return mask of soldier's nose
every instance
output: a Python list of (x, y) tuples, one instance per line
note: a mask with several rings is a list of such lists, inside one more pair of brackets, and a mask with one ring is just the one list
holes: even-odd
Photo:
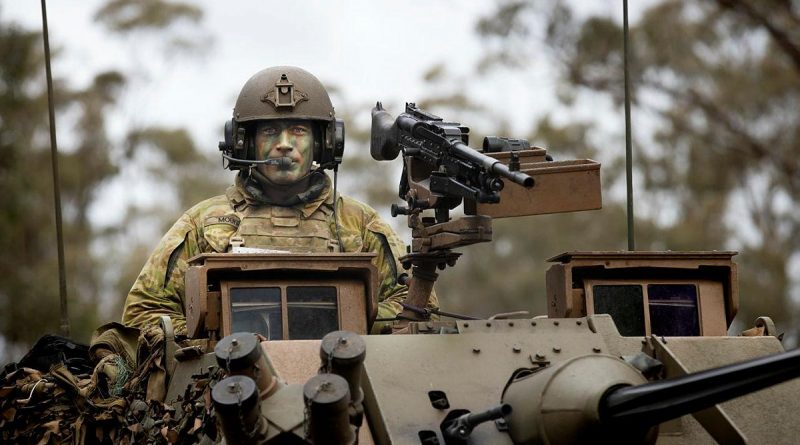
[(284, 144), (279, 144), (275, 149), (283, 156), (288, 155), (293, 149), (294, 148), (290, 145)]

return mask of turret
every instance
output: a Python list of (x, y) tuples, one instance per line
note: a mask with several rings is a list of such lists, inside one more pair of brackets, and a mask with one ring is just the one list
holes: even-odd
[(657, 435), (657, 425), (666, 421), (703, 410), (712, 406), (800, 376), (800, 348), (790, 351), (695, 373), (671, 379), (646, 383), (644, 377), (633, 367), (620, 359), (607, 355), (588, 355), (577, 357), (558, 366), (516, 376), (505, 391), (502, 401), (514, 408), (508, 417), (509, 433), (514, 444), (629, 443), (654, 443)]

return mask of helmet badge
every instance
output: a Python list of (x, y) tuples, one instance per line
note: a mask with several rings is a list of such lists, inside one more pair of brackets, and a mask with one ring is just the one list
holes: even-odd
[(308, 100), (307, 94), (294, 88), (294, 84), (288, 78), (286, 74), (281, 74), (280, 78), (275, 84), (274, 89), (272, 89), (262, 96), (261, 101), (270, 103), (278, 110), (285, 109), (292, 110), (297, 103)]

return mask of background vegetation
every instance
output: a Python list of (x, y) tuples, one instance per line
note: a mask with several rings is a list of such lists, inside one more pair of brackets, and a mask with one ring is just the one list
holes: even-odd
[[(651, 2), (630, 28), (632, 37), (637, 248), (665, 250), (738, 249), (742, 306), (736, 322), (748, 327), (758, 314), (772, 315), (790, 346), (798, 343), (798, 289), (800, 285), (800, 90), (800, 4), (789, 0), (688, 2), (665, 0)], [(608, 126), (609, 117), (586, 107), (620, 112), (612, 121), (622, 123), (622, 30), (619, 10), (593, 13), (575, 9), (579, 2), (500, 0), (474, 26), (482, 38), (484, 55), (466, 81), (484, 88), (503, 87), (486, 82), (497, 72), (527, 77), (531, 63), (557, 66), (559, 109), (531, 123), (524, 136), (558, 158), (587, 157), (603, 160), (604, 207), (602, 211), (496, 221), (494, 243), (469, 248), (456, 267), (443, 273), (438, 288), (443, 304), (449, 310), (481, 315), (520, 309), (543, 314), (545, 259), (565, 250), (625, 249), (623, 127)], [(123, 142), (108, 137), (108, 117), (118, 104), (119, 92), (137, 74), (112, 69), (96, 73), (86, 88), (77, 88), (55, 73), (58, 126), (67, 128), (71, 137), (59, 142), (72, 331), (75, 338), (85, 341), (101, 322), (117, 319), (126, 292), (156, 240), (141, 233), (159, 233), (193, 202), (220, 192), (231, 178), (219, 169), (219, 160), (199, 150), (187, 129), (130, 124)], [(0, 334), (4, 341), (0, 363), (18, 358), (40, 335), (58, 330), (58, 292), (44, 66), (40, 33), (0, 18), (0, 253)], [(108, 0), (94, 15), (112, 38), (150, 35), (172, 54), (197, 54), (202, 48), (181, 33), (205, 27), (203, 11), (187, 3), (165, 0)], [(472, 126), (475, 142), (485, 134), (507, 134), (511, 124), (497, 114), (496, 104), (479, 103), (461, 89), (464, 76), (448, 72), (444, 61), (423, 75), (431, 93), (417, 100), (422, 106)], [(100, 204), (98, 190), (132, 171), (134, 179), (169, 199), (154, 205), (130, 205), (120, 223), (99, 225), (89, 217), (91, 208)], [(343, 183), (364, 185), (359, 197), (377, 208), (386, 208), (396, 192), (396, 167), (354, 155), (346, 159)], [(350, 100), (346, 91), (333, 87), (336, 107), (348, 122), (348, 153), (367, 153), (369, 104)]]

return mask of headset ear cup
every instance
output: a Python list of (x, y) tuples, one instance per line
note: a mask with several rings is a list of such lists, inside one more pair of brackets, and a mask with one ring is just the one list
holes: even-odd
[(334, 122), (335, 129), (333, 149), (332, 157), (333, 157), (332, 161), (337, 165), (342, 162), (345, 142), (345, 125), (343, 120), (337, 118)]
[[(234, 151), (234, 133), (236, 125), (235, 121), (232, 119), (225, 122), (223, 132), (223, 141), (219, 142), (218, 146), (223, 155), (223, 156), (236, 157)], [(237, 170), (241, 168), (238, 163), (223, 159), (223, 164), (225, 168), (232, 170)]]
[(322, 143), (320, 149), (319, 163), (322, 168), (331, 168), (333, 159), (332, 152), (333, 154), (334, 136), (334, 128), (332, 122), (328, 122), (320, 125), (323, 134)]
[(232, 119), (225, 122), (224, 127), (224, 142), (222, 143), (223, 147), (220, 147), (224, 152), (230, 156), (234, 155), (233, 154), (233, 128), (235, 123)]
[(345, 128), (344, 121), (340, 119), (334, 119), (334, 121), (327, 123), (324, 128), (325, 135), (320, 158), (320, 165), (324, 168), (334, 168), (341, 163), (344, 149), (345, 135)]

